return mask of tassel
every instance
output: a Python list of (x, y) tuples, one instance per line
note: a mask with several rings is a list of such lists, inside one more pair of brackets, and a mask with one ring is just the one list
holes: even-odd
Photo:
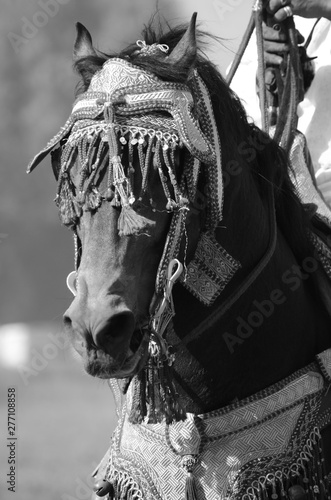
[(172, 362), (172, 356), (165, 341), (160, 342), (156, 333), (152, 335), (149, 347), (150, 355), (148, 365), (147, 391), (148, 397), (149, 421), (152, 423), (158, 423), (164, 420), (168, 424), (185, 420), (186, 416), (185, 412), (179, 403), (179, 399), (174, 386), (172, 368), (170, 365)]
[(193, 474), (190, 471), (187, 475), (185, 487), (185, 500), (197, 500), (198, 498), (195, 481)]
[(101, 196), (99, 192), (95, 187), (91, 192), (88, 193), (86, 202), (87, 208), (87, 210), (92, 211), (93, 211), (97, 210), (100, 206), (102, 202), (102, 200)]
[(129, 417), (129, 422), (133, 424), (139, 423), (138, 424), (142, 423), (144, 418), (147, 414), (146, 399), (146, 375), (144, 370), (140, 371), (134, 379), (134, 387), (132, 405)]
[(157, 412), (157, 407), (159, 410), (160, 405), (155, 401), (159, 391), (154, 389), (157, 389), (155, 382), (155, 370), (153, 365), (153, 361), (151, 358), (148, 363), (147, 380), (148, 385), (147, 389), (148, 393), (148, 406), (147, 419), (148, 423), (154, 424), (158, 423)]
[(59, 214), (61, 222), (68, 227), (73, 226), (76, 224), (79, 217), (78, 212), (71, 190), (68, 175), (64, 173), (61, 180), (60, 190), (55, 199), (56, 204), (59, 209)]
[(179, 399), (174, 386), (173, 381), (173, 375), (172, 366), (169, 365), (169, 360), (161, 367), (162, 371), (162, 377), (164, 380), (163, 385), (161, 382), (161, 386), (164, 392), (166, 405), (164, 411), (166, 419), (166, 423), (169, 424), (173, 422), (184, 421), (186, 418), (186, 413), (179, 403)]
[(129, 204), (123, 206), (118, 220), (118, 226), (119, 236), (127, 236), (135, 234), (138, 234), (143, 231), (154, 226), (155, 222), (144, 217), (136, 213)]
[(185, 455), (182, 459), (182, 467), (186, 470), (187, 474), (185, 486), (185, 500), (198, 500), (198, 496), (195, 478), (192, 472), (193, 468), (197, 462), (197, 457), (193, 455)]
[(131, 410), (130, 412), (129, 421), (133, 424), (141, 423), (146, 416), (147, 422), (153, 424), (160, 423), (164, 421), (168, 424), (185, 420), (186, 416), (185, 412), (179, 403), (179, 399), (173, 384), (172, 368), (168, 365), (172, 361), (171, 353), (166, 352), (169, 348), (161, 347), (154, 334), (149, 345), (149, 359), (146, 367), (135, 377)]
[(69, 194), (68, 198), (64, 198), (60, 197), (60, 201), (58, 205), (60, 218), (61, 222), (65, 225), (69, 227), (74, 226), (77, 224), (78, 217), (76, 212), (75, 205), (70, 195)]
[(121, 200), (119, 195), (116, 191), (113, 197), (113, 198), (110, 203), (112, 204), (110, 205), (117, 208), (121, 207)]

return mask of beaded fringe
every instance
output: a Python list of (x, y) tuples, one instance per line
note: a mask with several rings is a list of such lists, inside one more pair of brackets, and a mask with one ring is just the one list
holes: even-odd
[(142, 492), (138, 485), (130, 475), (126, 472), (113, 469), (108, 479), (112, 486), (113, 492), (113, 497), (117, 500), (145, 500)]
[(316, 427), (312, 432), (297, 461), (288, 468), (278, 470), (260, 477), (256, 482), (255, 480), (242, 496), (242, 500), (331, 500), (331, 485), (330, 480), (325, 469), (325, 463), (323, 455), (321, 436), (319, 429)]
[[(320, 432), (316, 427), (311, 434), (297, 461), (288, 468), (278, 470), (260, 477), (249, 486), (243, 494), (239, 495), (228, 490), (226, 498), (236, 500), (327, 500), (331, 499), (331, 485), (325, 469)], [(112, 469), (108, 473), (108, 480), (112, 485), (116, 499), (125, 500), (144, 500), (143, 494), (137, 483), (125, 472)], [(198, 494), (192, 468), (196, 462), (195, 457), (188, 456), (189, 461), (184, 463), (187, 474), (185, 488), (185, 500), (198, 500)]]
[[(154, 203), (151, 197), (146, 201), (149, 195), (148, 182), (148, 175), (152, 166), (158, 172), (166, 199), (166, 210), (170, 212), (179, 209), (188, 204), (188, 200), (181, 191), (178, 185), (175, 169), (175, 149), (181, 146), (178, 138), (175, 134), (165, 133), (139, 127), (130, 127), (113, 123), (112, 109), (105, 108), (105, 121), (101, 124), (86, 120), (85, 127), (73, 130), (67, 142), (63, 147), (60, 161), (61, 165), (58, 178), (58, 188), (55, 200), (60, 212), (60, 217), (63, 223), (68, 226), (75, 226), (83, 210), (96, 211), (104, 200), (111, 202), (113, 206), (122, 208), (118, 223), (119, 236), (137, 234), (150, 227), (154, 226), (154, 222), (140, 215), (136, 211), (142, 205), (147, 203), (154, 208)], [(105, 168), (109, 169), (106, 193), (101, 193), (94, 183), (96, 174)], [(133, 192), (133, 187), (135, 171), (133, 164), (134, 155), (138, 158), (141, 180), (141, 187), (137, 200)], [(80, 178), (78, 186), (74, 186), (69, 171), (78, 160), (80, 164)], [(123, 167), (122, 160), (124, 154), (128, 157), (127, 166)]]

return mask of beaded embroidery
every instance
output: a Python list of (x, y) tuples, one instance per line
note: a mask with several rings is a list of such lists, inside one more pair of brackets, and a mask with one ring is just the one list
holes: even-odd
[(203, 233), (199, 240), (195, 255), (193, 259), (189, 264), (185, 275), (181, 280), (183, 285), (205, 305), (211, 305), (225, 287), (237, 270), (241, 267), (239, 262), (232, 258), (217, 242), (213, 234)]

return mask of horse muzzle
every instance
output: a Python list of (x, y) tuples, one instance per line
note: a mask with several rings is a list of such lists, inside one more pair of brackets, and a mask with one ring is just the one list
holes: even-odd
[(102, 378), (123, 378), (136, 374), (147, 355), (148, 349), (148, 335), (137, 328), (133, 312), (124, 306), (118, 306), (112, 312), (108, 307), (102, 312), (100, 305), (94, 313), (85, 308), (81, 308), (79, 302), (76, 298), (64, 315), (64, 325), (75, 349), (82, 357), (86, 371), (91, 375)]

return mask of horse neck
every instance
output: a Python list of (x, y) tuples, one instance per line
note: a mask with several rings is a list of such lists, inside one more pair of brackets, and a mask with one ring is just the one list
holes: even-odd
[[(270, 211), (275, 210), (266, 199), (262, 199), (257, 186), (247, 166), (242, 164), (241, 174), (233, 178), (225, 189), (224, 216), (215, 233), (218, 243), (235, 259), (240, 262), (241, 267), (212, 306), (206, 307), (181, 286), (175, 287), (174, 294), (176, 314), (174, 321), (174, 329), (169, 336), (169, 341), (174, 345), (177, 352), (175, 367), (175, 378), (178, 392), (187, 411), (201, 413), (215, 409), (252, 394), (284, 378), (311, 361), (313, 354), (326, 348), (328, 339), (328, 322), (312, 291), (309, 279), (299, 277), (293, 267), (299, 265), (281, 231), (277, 228), (277, 244), (271, 259), (246, 292), (242, 294), (225, 314), (220, 314), (223, 305), (235, 290), (239, 290), (245, 278), (255, 267), (267, 250), (270, 239)], [(319, 342), (313, 332), (316, 328), (323, 332)], [(299, 285), (293, 281), (296, 275)]]

